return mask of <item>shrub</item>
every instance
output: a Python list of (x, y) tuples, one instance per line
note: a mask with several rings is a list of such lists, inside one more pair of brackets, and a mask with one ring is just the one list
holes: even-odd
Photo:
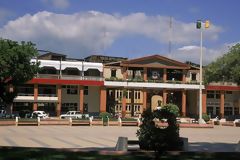
[(210, 116), (204, 113), (203, 115), (202, 113), (202, 117), (205, 122), (208, 122), (210, 120)]
[[(179, 148), (181, 144), (179, 136), (179, 128), (176, 121), (176, 115), (171, 112), (168, 109), (164, 108), (160, 110), (155, 110), (153, 113), (149, 107), (148, 109), (143, 112), (142, 116), (143, 120), (139, 130), (138, 129), (137, 134), (139, 141), (139, 145), (141, 149), (149, 150), (153, 150), (158, 154), (163, 152), (167, 150), (170, 150), (179, 149)], [(162, 128), (156, 127), (155, 122), (153, 121), (155, 118), (160, 119), (167, 119), (168, 125), (166, 128)]]
[(168, 111), (172, 113), (177, 117), (179, 116), (179, 109), (177, 105), (169, 103), (169, 104), (164, 105), (162, 108), (162, 109), (166, 109)]
[(110, 113), (106, 112), (103, 112), (99, 114), (99, 117), (103, 118), (103, 122), (107, 122), (107, 118), (111, 118), (112, 117)]

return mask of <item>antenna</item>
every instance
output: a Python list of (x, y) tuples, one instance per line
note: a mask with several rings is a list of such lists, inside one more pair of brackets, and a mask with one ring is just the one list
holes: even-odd
[(105, 42), (107, 34), (106, 33), (106, 26), (104, 24), (103, 31), (103, 41), (102, 52), (104, 53), (100, 53), (104, 55), (105, 55), (104, 51), (105, 53)]
[(169, 50), (169, 55), (171, 58), (172, 46), (172, 16), (170, 16), (169, 19), (169, 45), (168, 52)]

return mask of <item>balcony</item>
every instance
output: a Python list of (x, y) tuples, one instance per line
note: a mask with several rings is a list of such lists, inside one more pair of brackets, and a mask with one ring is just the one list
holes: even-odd
[[(142, 78), (132, 79), (126, 79), (128, 80), (121, 79), (114, 77), (110, 77), (112, 78), (106, 78), (104, 82), (104, 85), (107, 86), (118, 87), (116, 86), (123, 87), (131, 87), (140, 88), (144, 87), (149, 88), (158, 88), (181, 89), (199, 89), (199, 83), (195, 82), (197, 81), (189, 82), (178, 81), (172, 80), (168, 80), (164, 82), (163, 80), (148, 80), (144, 81)], [(202, 89), (206, 88), (204, 86), (204, 85), (202, 85)]]
[(105, 78), (105, 81), (109, 81), (120, 82), (137, 82), (152, 83), (162, 83), (177, 84), (188, 84), (197, 85), (200, 83), (196, 81), (185, 82), (176, 80), (168, 80), (164, 82), (163, 80), (155, 80), (149, 79), (145, 81), (144, 82), (143, 78), (125, 79), (127, 80), (125, 80), (120, 78), (113, 77), (109, 77), (111, 78)]
[(38, 74), (34, 77), (37, 78), (43, 78), (56, 79), (71, 80), (84, 80), (99, 81), (103, 81), (104, 79), (103, 77), (95, 76), (87, 76), (71, 75), (67, 75), (51, 74)]

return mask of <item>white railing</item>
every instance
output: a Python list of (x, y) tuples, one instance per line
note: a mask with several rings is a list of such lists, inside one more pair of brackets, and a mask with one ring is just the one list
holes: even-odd
[(224, 85), (225, 86), (238, 86), (237, 83), (231, 82), (213, 82), (209, 83), (209, 85), (213, 85), (220, 86)]
[(59, 79), (74, 80), (88, 80), (99, 81), (103, 81), (104, 79), (103, 77), (93, 76), (87, 76), (71, 75), (60, 75), (62, 76), (55, 74), (38, 74), (34, 77), (39, 78), (44, 78)]
[[(164, 88), (181, 89), (199, 89), (199, 85), (189, 84), (179, 84), (163, 83), (157, 83), (141, 82), (125, 82), (109, 81), (104, 81), (104, 85), (106, 86), (110, 86), (115, 87), (115, 86), (122, 87), (131, 87), (140, 88), (144, 87), (149, 88)], [(202, 88), (204, 89), (205, 88), (202, 84)]]

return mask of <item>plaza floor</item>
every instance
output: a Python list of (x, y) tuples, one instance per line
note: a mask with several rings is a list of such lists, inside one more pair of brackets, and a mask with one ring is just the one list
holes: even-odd
[[(129, 140), (137, 140), (136, 133), (138, 127), (126, 127), (94, 126), (93, 127), (87, 126), (77, 126), (75, 127), (67, 126), (3, 126), (0, 129), (0, 146), (8, 146), (31, 147), (60, 148), (78, 148), (90, 150), (93, 149), (113, 149), (116, 145), (118, 137), (128, 137)], [(229, 152), (235, 151), (237, 144), (240, 140), (240, 127), (215, 126), (215, 129), (202, 129), (198, 128), (194, 129), (188, 128), (180, 128), (180, 137), (187, 137), (189, 141), (189, 151)]]

